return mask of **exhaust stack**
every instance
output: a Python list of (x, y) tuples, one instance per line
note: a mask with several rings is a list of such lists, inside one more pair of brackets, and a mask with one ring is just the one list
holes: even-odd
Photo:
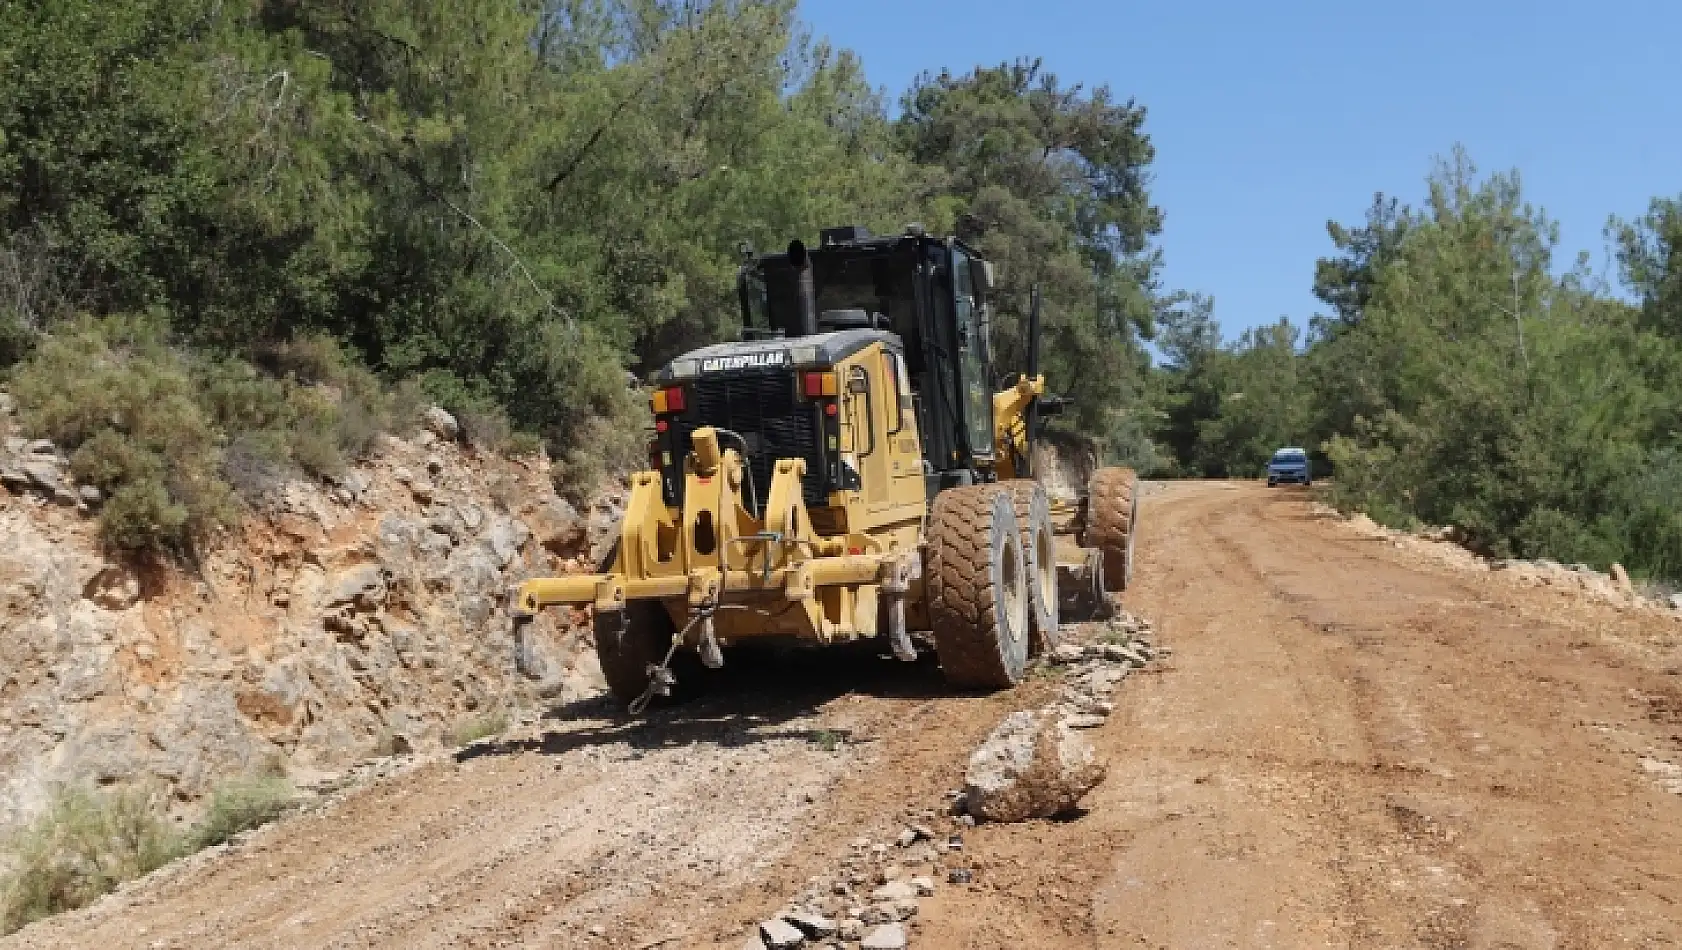
[(810, 258), (806, 247), (802, 241), (796, 239), (789, 244), (787, 254), (788, 260), (797, 272), (797, 290), (799, 301), (799, 323), (797, 327), (798, 335), (803, 336), (815, 335), (818, 331), (816, 298)]

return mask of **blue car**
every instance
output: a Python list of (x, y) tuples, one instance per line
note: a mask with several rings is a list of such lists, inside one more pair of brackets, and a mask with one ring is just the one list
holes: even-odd
[(1308, 457), (1303, 448), (1287, 447), (1278, 450), (1273, 456), (1267, 467), (1267, 484), (1270, 488), (1282, 483), (1295, 483), (1307, 486), (1313, 484)]

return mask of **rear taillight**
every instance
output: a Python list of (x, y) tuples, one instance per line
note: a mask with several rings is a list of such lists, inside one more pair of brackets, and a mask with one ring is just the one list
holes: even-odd
[(803, 373), (803, 394), (809, 398), (816, 398), (835, 397), (838, 392), (836, 376), (834, 372), (820, 371)]
[(686, 399), (684, 387), (674, 386), (656, 390), (651, 397), (651, 408), (656, 415), (668, 413), (680, 413), (686, 410)]

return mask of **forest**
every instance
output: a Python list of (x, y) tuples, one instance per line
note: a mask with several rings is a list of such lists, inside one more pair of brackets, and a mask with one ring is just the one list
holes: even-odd
[(996, 360), (1018, 366), (1030, 289), (1044, 292), (1048, 382), (1074, 406), (1058, 425), (1154, 476), (1254, 477), (1278, 444), (1309, 447), (1338, 505), (1392, 524), (1450, 524), (1486, 553), (1623, 565), (1648, 579), (1682, 578), (1682, 261), (1682, 199), (1656, 198), (1645, 216), (1606, 224), (1617, 273), (1557, 264), (1555, 225), (1523, 199), (1518, 173), (1481, 174), (1457, 151), (1435, 166), (1413, 203), (1378, 195), (1363, 221), (1329, 223), (1326, 257), (1302, 266), (1325, 310), (1222, 339), (1211, 299), (1161, 280), (1163, 210), (1153, 203), (1146, 103), (1060, 75), (1032, 57), (996, 65), (936, 64), (903, 91), (872, 87), (857, 56), (809, 33), (790, 0), (109, 0), (48, 0), (0, 5), (0, 366), (25, 432), (61, 445), (79, 478), (105, 492), (101, 527), (116, 547), (186, 556), (255, 507), (291, 471), (330, 477), (432, 401), (455, 412), (476, 444), (510, 453), (548, 447), (564, 490), (580, 492), (641, 456), (641, 407), (626, 386), (688, 347), (735, 334), (734, 276), (743, 244), (765, 250), (840, 223), (892, 234), (912, 222), (971, 241), (998, 264)]

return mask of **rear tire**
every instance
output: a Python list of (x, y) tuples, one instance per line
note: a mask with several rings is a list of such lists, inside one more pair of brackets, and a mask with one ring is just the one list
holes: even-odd
[[(646, 690), (649, 682), (648, 666), (660, 664), (670, 646), (675, 627), (662, 603), (656, 600), (635, 600), (628, 602), (624, 611), (597, 612), (593, 619), (593, 632), (598, 660), (611, 694), (621, 706), (628, 706)], [(701, 679), (707, 671), (692, 650), (681, 647), (674, 655), (670, 668), (676, 681), (670, 697), (656, 697), (652, 705), (673, 704), (693, 699), (702, 692)], [(613, 571), (621, 543), (616, 539), (596, 567), (599, 574)]]
[(1030, 597), (1029, 611), (1030, 625), (1029, 656), (1036, 656), (1055, 648), (1060, 642), (1059, 592), (1054, 529), (1051, 520), (1049, 499), (1043, 486), (1032, 480), (1019, 479), (1002, 482), (1001, 486), (1010, 492), (1020, 532)]
[(994, 484), (951, 488), (935, 496), (929, 523), (925, 588), (938, 656), (946, 678), (953, 686), (992, 689), (1008, 688), (1020, 681), (1026, 668), (1029, 636), (1029, 584), (1012, 494)]
[(1085, 539), (1084, 544), (1102, 551), (1105, 562), (1105, 580), (1108, 591), (1117, 592), (1125, 590), (1130, 582), (1133, 563), (1133, 543), (1137, 514), (1137, 477), (1133, 470), (1123, 467), (1107, 467), (1096, 471), (1090, 479)]
[[(661, 663), (670, 645), (674, 628), (668, 613), (659, 601), (639, 600), (628, 602), (624, 610), (597, 612), (593, 625), (597, 654), (604, 677), (615, 700), (621, 705), (628, 705), (642, 695), (649, 683), (648, 666)], [(673, 696), (684, 686), (684, 677), (680, 677)]]

